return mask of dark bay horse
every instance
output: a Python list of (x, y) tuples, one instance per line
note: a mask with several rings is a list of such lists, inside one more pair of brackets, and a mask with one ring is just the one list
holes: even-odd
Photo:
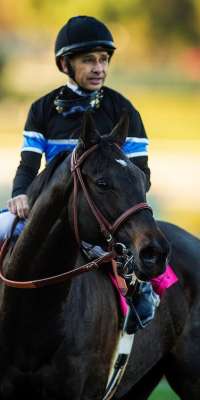
[[(20, 399), (24, 395), (31, 399), (48, 399), (77, 400), (102, 399), (118, 334), (119, 318), (116, 293), (106, 272), (107, 264), (105, 269), (78, 276), (65, 282), (35, 289), (14, 288), (1, 284), (0, 317), (0, 399)], [(108, 221), (115, 241), (123, 243), (134, 254), (136, 275), (142, 279), (149, 279), (163, 272), (165, 268), (169, 247), (168, 243), (155, 221), (146, 202), (146, 184), (145, 175), (125, 157), (119, 148), (125, 139), (127, 132), (127, 117), (123, 118), (110, 135), (101, 138), (93, 124), (91, 117), (86, 115), (80, 137), (80, 143), (76, 151), (77, 159), (72, 166), (73, 172), (80, 165), (82, 176), (93, 203), (95, 211), (99, 211), (104, 223)], [(80, 250), (74, 232), (74, 220), (80, 239), (107, 248), (106, 239), (111, 240), (103, 232), (102, 226), (89, 205), (84, 191), (78, 187), (77, 212), (77, 222), (74, 210), (73, 180), (70, 169), (70, 158), (66, 158), (60, 165), (50, 179), (46, 188), (34, 203), (29, 219), (14, 248), (11, 247), (4, 261), (4, 270), (8, 279), (15, 281), (31, 281), (63, 273), (74, 266)], [(127, 392), (135, 381), (134, 373), (127, 386)], [(38, 180), (34, 186), (39, 187)]]
[(200, 240), (184, 230), (172, 224), (161, 221), (157, 223), (171, 244), (171, 253), (169, 260), (179, 278), (179, 282), (167, 290), (162, 298), (154, 321), (144, 330), (137, 333), (131, 359), (121, 385), (115, 398), (127, 400), (132, 399), (143, 400), (147, 399), (162, 377), (166, 377), (171, 387), (182, 400), (198, 400), (200, 396), (200, 317)]
[[(117, 303), (113, 287), (103, 270), (83, 275), (65, 283), (35, 290), (17, 289), (2, 286), (0, 324), (1, 343), (0, 392), (2, 399), (17, 399), (24, 394), (30, 398), (49, 399), (102, 399), (110, 363), (110, 358), (116, 341), (118, 322)], [(126, 373), (114, 398), (125, 400), (146, 400), (164, 374), (175, 392), (184, 400), (199, 400), (200, 392), (200, 360), (199, 356), (200, 344), (200, 241), (177, 226), (164, 222), (158, 222), (158, 226), (164, 233), (171, 245), (170, 261), (179, 278), (179, 282), (167, 290), (161, 301), (155, 320), (146, 328), (136, 334), (135, 343)], [(78, 251), (73, 228), (71, 210), (72, 199), (71, 192), (72, 181), (68, 161), (64, 161), (56, 171), (46, 190), (38, 199), (34, 206), (28, 223), (8, 261), (8, 276), (16, 280), (35, 279), (65, 271), (75, 264)], [(84, 177), (95, 201), (105, 215), (113, 221), (125, 210), (134, 204), (145, 200), (145, 180), (137, 168), (129, 165), (127, 159), (107, 139), (102, 142), (102, 146), (86, 160), (83, 170)], [(149, 278), (155, 274), (162, 272), (167, 247), (155, 224), (148, 209), (131, 216), (120, 228), (117, 239), (126, 243), (133, 251), (137, 259), (138, 275), (143, 277), (146, 273)], [(85, 201), (84, 196), (80, 192), (79, 207), (79, 227), (81, 238), (104, 246), (104, 241)], [(81, 135), (85, 147), (89, 147), (99, 140), (90, 124)], [(126, 130), (120, 125), (113, 135), (119, 144), (123, 139), (122, 132)], [(117, 176), (111, 191), (111, 172), (116, 170)], [(55, 181), (62, 183), (53, 185)]]

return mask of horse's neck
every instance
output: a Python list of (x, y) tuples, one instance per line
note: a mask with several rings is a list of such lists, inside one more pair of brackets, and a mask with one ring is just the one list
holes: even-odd
[[(47, 196), (42, 199), (42, 208), (40, 202), (37, 206), (35, 212), (33, 212), (28, 223), (19, 238), (12, 252), (7, 257), (4, 264), (4, 269), (8, 278), (17, 281), (28, 281), (47, 277), (59, 274), (66, 271), (74, 266), (78, 252), (78, 248), (75, 241), (74, 236), (67, 221), (66, 212), (60, 213), (63, 207), (63, 196), (60, 190), (55, 190), (52, 196)], [(53, 295), (58, 291), (54, 286), (45, 291), (45, 289), (29, 289), (30, 294), (26, 295), (24, 290), (18, 289), (12, 289), (5, 287), (1, 297), (1, 309), (10, 309), (10, 316), (19, 303), (23, 309), (27, 307), (26, 297), (29, 296), (32, 303), (32, 311), (37, 310), (38, 305), (37, 298), (38, 293), (40, 290), (41, 302), (44, 306), (48, 301), (42, 293), (49, 293), (50, 304), (53, 298), (57, 306), (60, 307), (63, 300), (66, 297), (70, 287), (70, 280), (63, 286), (57, 297)], [(28, 308), (30, 313), (30, 306)]]
[[(41, 344), (39, 351), (41, 355), (56, 351), (62, 337), (62, 332), (55, 327), (59, 326), (63, 324), (62, 319), (63, 310), (68, 300), (68, 296), (72, 282), (70, 280), (58, 285), (52, 285), (46, 288), (25, 289), (15, 289), (4, 286), (1, 293), (0, 310), (0, 335), (2, 338), (2, 346), (6, 344), (10, 347), (17, 348), (19, 344), (26, 351), (26, 344), (29, 348), (29, 343), (36, 341), (40, 344), (40, 339), (48, 334), (48, 330), (51, 331), (51, 341), (46, 343)], [(18, 260), (18, 264), (15, 264), (15, 270), (12, 265), (7, 277), (17, 280), (32, 280), (54, 275), (61, 273), (66, 271), (74, 265), (77, 254), (77, 248), (74, 240), (71, 240), (68, 234), (61, 243), (59, 234), (57, 240), (54, 235), (50, 235), (43, 250), (34, 261), (30, 270), (29, 263), (26, 263), (26, 254), (23, 250), (23, 258)], [(53, 248), (51, 243), (56, 239), (56, 240)], [(10, 334), (15, 328), (15, 335)], [(67, 253), (64, 259), (64, 249)], [(30, 357), (34, 357), (34, 352)]]
[(20, 242), (13, 251), (11, 249), (11, 255), (8, 254), (7, 259), (5, 262), (4, 268), (9, 279), (26, 281), (24, 280), (33, 280), (55, 275), (60, 274), (69, 270), (72, 269), (75, 264), (79, 249), (75, 240), (73, 233), (67, 226), (63, 226), (62, 222), (58, 221), (55, 225), (54, 229), (48, 234), (44, 243), (40, 243), (39, 231), (34, 240), (27, 233), (26, 240), (20, 240)]

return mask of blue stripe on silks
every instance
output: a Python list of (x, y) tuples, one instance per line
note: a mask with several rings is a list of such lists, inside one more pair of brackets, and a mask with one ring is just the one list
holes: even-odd
[[(46, 161), (48, 162), (56, 156), (59, 152), (63, 151), (67, 151), (72, 152), (78, 143), (78, 139), (52, 139), (46, 140), (43, 135), (37, 132), (33, 132), (25, 131), (24, 134), (24, 141), (22, 151), (34, 151), (40, 153), (45, 153)], [(123, 152), (129, 157), (134, 157), (142, 155), (147, 155), (148, 139), (145, 138), (129, 137), (126, 140), (126, 141), (122, 147)]]
[(42, 154), (46, 149), (46, 139), (41, 134), (37, 134), (33, 135), (33, 132), (30, 136), (28, 132), (26, 133), (28, 134), (24, 133), (24, 138), (22, 148), (21, 152), (22, 151), (34, 151)]
[(47, 147), (45, 153), (46, 161), (48, 162), (56, 156), (59, 152), (63, 151), (67, 151), (72, 152), (76, 146), (76, 145), (78, 141), (77, 139), (76, 143), (65, 143), (67, 142), (63, 143), (64, 141), (59, 144), (57, 143), (55, 144), (48, 141)]
[[(47, 162), (48, 162), (53, 158), (60, 152), (63, 151), (67, 151), (72, 152), (76, 146), (78, 142), (78, 139), (67, 139), (61, 140), (63, 139), (57, 140), (48, 140), (47, 143), (46, 152), (45, 150), (46, 158)], [(131, 138), (128, 137), (125, 143), (122, 147), (123, 152), (129, 157), (131, 157), (143, 155), (148, 155), (147, 149), (148, 147), (148, 139), (144, 138), (135, 138), (131, 137)]]
[(128, 137), (122, 147), (122, 149), (127, 156), (131, 156), (130, 155), (133, 157), (139, 155), (148, 155), (148, 139), (130, 138)]

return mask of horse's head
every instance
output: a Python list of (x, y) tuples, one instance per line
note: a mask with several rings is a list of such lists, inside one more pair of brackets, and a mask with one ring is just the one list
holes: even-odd
[[(168, 244), (158, 227), (146, 202), (146, 188), (147, 186), (145, 174), (125, 156), (120, 148), (124, 142), (127, 135), (128, 125), (128, 116), (125, 112), (120, 121), (110, 134), (101, 137), (96, 128), (90, 114), (86, 114), (80, 138), (80, 142), (74, 156), (74, 162), (72, 168), (75, 174), (76, 164), (85, 186), (85, 192), (79, 181), (78, 185), (77, 208), (77, 229), (80, 239), (95, 244), (100, 244), (105, 247), (106, 240), (104, 236), (112, 234), (115, 242), (123, 243), (133, 254), (136, 264), (136, 275), (141, 279), (147, 279), (159, 274), (164, 270), (169, 249)], [(130, 209), (127, 215), (125, 212)], [(102, 229), (101, 221), (104, 224)], [(89, 203), (87, 198), (89, 193)]]

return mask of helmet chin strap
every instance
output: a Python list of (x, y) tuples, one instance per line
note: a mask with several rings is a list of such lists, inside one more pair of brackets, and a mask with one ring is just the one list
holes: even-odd
[(68, 56), (64, 56), (64, 61), (66, 65), (68, 72), (69, 79), (70, 77), (73, 81), (77, 82), (75, 80), (75, 73), (74, 69), (71, 64)]

